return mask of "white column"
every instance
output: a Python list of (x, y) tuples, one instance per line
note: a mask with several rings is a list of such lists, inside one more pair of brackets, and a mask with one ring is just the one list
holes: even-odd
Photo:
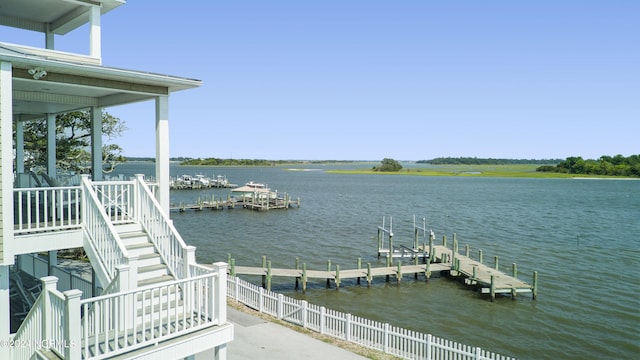
[(92, 6), (90, 12), (90, 57), (101, 58), (101, 37), (100, 10), (100, 6)]
[(57, 178), (56, 171), (56, 116), (53, 114), (47, 114), (47, 120), (46, 118), (47, 126), (47, 175), (53, 179)]
[[(8, 265), (13, 264), (13, 255), (10, 248), (13, 241), (13, 183), (14, 179), (13, 170), (13, 142), (12, 123), (13, 119), (12, 96), (12, 64), (8, 62), (0, 62), (0, 265)], [(0, 339), (4, 333), (4, 329), (0, 329)], [(0, 306), (1, 312), (6, 310)]]
[(24, 122), (20, 120), (18, 115), (15, 119), (16, 125), (16, 174), (24, 173)]
[[(7, 344), (9, 339), (10, 331), (10, 300), (9, 277), (9, 265), (0, 265), (0, 343)], [(5, 359), (9, 359), (9, 346), (0, 346), (0, 358)]]
[(159, 186), (157, 195), (157, 199), (163, 210), (168, 217), (169, 209), (170, 204), (169, 189), (170, 172), (169, 163), (169, 131), (168, 108), (168, 96), (160, 96), (156, 98), (156, 172), (156, 176)]
[[(0, 205), (0, 341), (8, 343), (10, 331), (10, 302), (9, 279), (9, 267), (13, 262), (13, 256), (9, 250), (9, 246), (13, 239), (13, 198), (12, 193), (13, 185), (12, 156), (12, 122), (13, 118), (12, 99), (12, 67), (10, 62), (0, 62), (0, 194), (1, 198)], [(9, 358), (9, 346), (0, 346), (0, 359)]]
[(96, 107), (92, 107), (91, 110), (92, 123), (91, 128), (91, 155), (92, 161), (91, 166), (92, 176), (92, 180), (99, 181), (103, 179), (102, 172), (102, 113), (101, 108)]
[(51, 24), (47, 22), (46, 26), (45, 41), (45, 48), (48, 49), (53, 50), (55, 49), (54, 44), (54, 34), (51, 30)]

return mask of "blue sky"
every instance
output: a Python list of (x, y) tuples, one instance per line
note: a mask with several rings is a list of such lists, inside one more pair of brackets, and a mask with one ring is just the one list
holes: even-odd
[[(640, 152), (640, 0), (523, 1), (327, 0), (319, 1), (251, 0), (221, 1), (195, 0), (187, 1), (132, 1), (102, 17), (103, 65), (201, 79), (203, 87), (172, 94), (170, 101), (171, 156), (273, 159), (311, 159), (379, 160), (386, 157), (402, 160), (418, 160), (444, 156), (547, 159), (577, 156), (596, 159), (602, 155), (632, 155)], [(123, 147), (127, 156), (154, 156), (154, 103), (148, 102), (106, 110), (125, 121), (129, 130), (115, 141)], [(86, 31), (55, 39), (58, 49), (87, 53)], [(4, 37), (0, 28), (0, 41), (26, 43), (31, 34)], [(33, 45), (42, 46), (41, 35)]]

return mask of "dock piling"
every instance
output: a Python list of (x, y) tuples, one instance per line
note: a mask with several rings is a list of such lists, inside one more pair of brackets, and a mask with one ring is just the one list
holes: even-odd
[(302, 274), (302, 282), (303, 292), (307, 291), (306, 290), (307, 284), (307, 268), (306, 263), (303, 263)]
[(533, 300), (536, 300), (537, 296), (538, 288), (538, 272), (536, 271), (534, 271), (533, 276), (533, 283), (532, 296)]

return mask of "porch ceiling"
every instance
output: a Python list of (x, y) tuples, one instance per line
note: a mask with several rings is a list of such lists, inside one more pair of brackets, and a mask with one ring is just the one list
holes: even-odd
[(58, 0), (2, 0), (0, 3), (0, 25), (5, 25), (44, 33), (49, 25), (53, 33), (62, 35), (88, 22), (90, 5), (99, 5), (101, 8), (101, 13), (104, 14), (125, 3), (125, 0), (68, 0), (64, 1)]

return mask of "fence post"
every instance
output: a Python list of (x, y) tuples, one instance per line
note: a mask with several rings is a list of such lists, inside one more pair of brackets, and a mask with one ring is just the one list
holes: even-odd
[(52, 290), (56, 290), (57, 286), (58, 278), (54, 276), (47, 276), (40, 279), (42, 284), (42, 293), (44, 297), (42, 316), (43, 316), (42, 321), (42, 340), (48, 340), (53, 338), (52, 319), (52, 311), (50, 297), (50, 293)]
[(303, 300), (301, 302), (301, 309), (300, 307), (301, 315), (301, 326), (304, 328), (308, 327), (307, 326), (307, 305), (308, 305), (307, 301)]
[(389, 324), (387, 323), (384, 324), (383, 351), (385, 353), (389, 353)]
[(284, 308), (284, 295), (282, 294), (278, 294), (277, 297), (277, 318), (279, 319), (283, 319), (284, 315), (283, 306)]
[(351, 313), (350, 315), (349, 313), (345, 315), (345, 340), (347, 341), (351, 341)]
[(481, 360), (481, 348), (477, 347), (476, 346), (474, 353), (474, 359), (477, 360)]
[(258, 312), (263, 313), (264, 292), (264, 288), (262, 287), (261, 287), (259, 289), (259, 296), (258, 303), (259, 301), (258, 308)]
[(320, 306), (320, 334), (325, 334), (325, 325), (326, 309), (323, 305), (321, 308)]
[(227, 312), (226, 297), (227, 281), (227, 264), (223, 262), (217, 262), (213, 263), (213, 267), (217, 274), (216, 277), (211, 278), (214, 283), (211, 287), (210, 294), (213, 304), (213, 308), (211, 309), (218, 321), (219, 326), (227, 322)]
[(432, 355), (431, 357), (432, 340), (432, 336), (431, 334), (427, 334), (426, 347), (426, 360), (431, 360)]
[(238, 301), (239, 297), (239, 290), (238, 277), (234, 275), (233, 274), (234, 288), (234, 298), (236, 302)]
[(81, 359), (81, 320), (80, 301), (82, 294), (81, 290), (73, 289), (64, 292), (65, 300), (65, 304), (64, 315), (65, 319), (64, 330), (64, 358), (71, 360)]

